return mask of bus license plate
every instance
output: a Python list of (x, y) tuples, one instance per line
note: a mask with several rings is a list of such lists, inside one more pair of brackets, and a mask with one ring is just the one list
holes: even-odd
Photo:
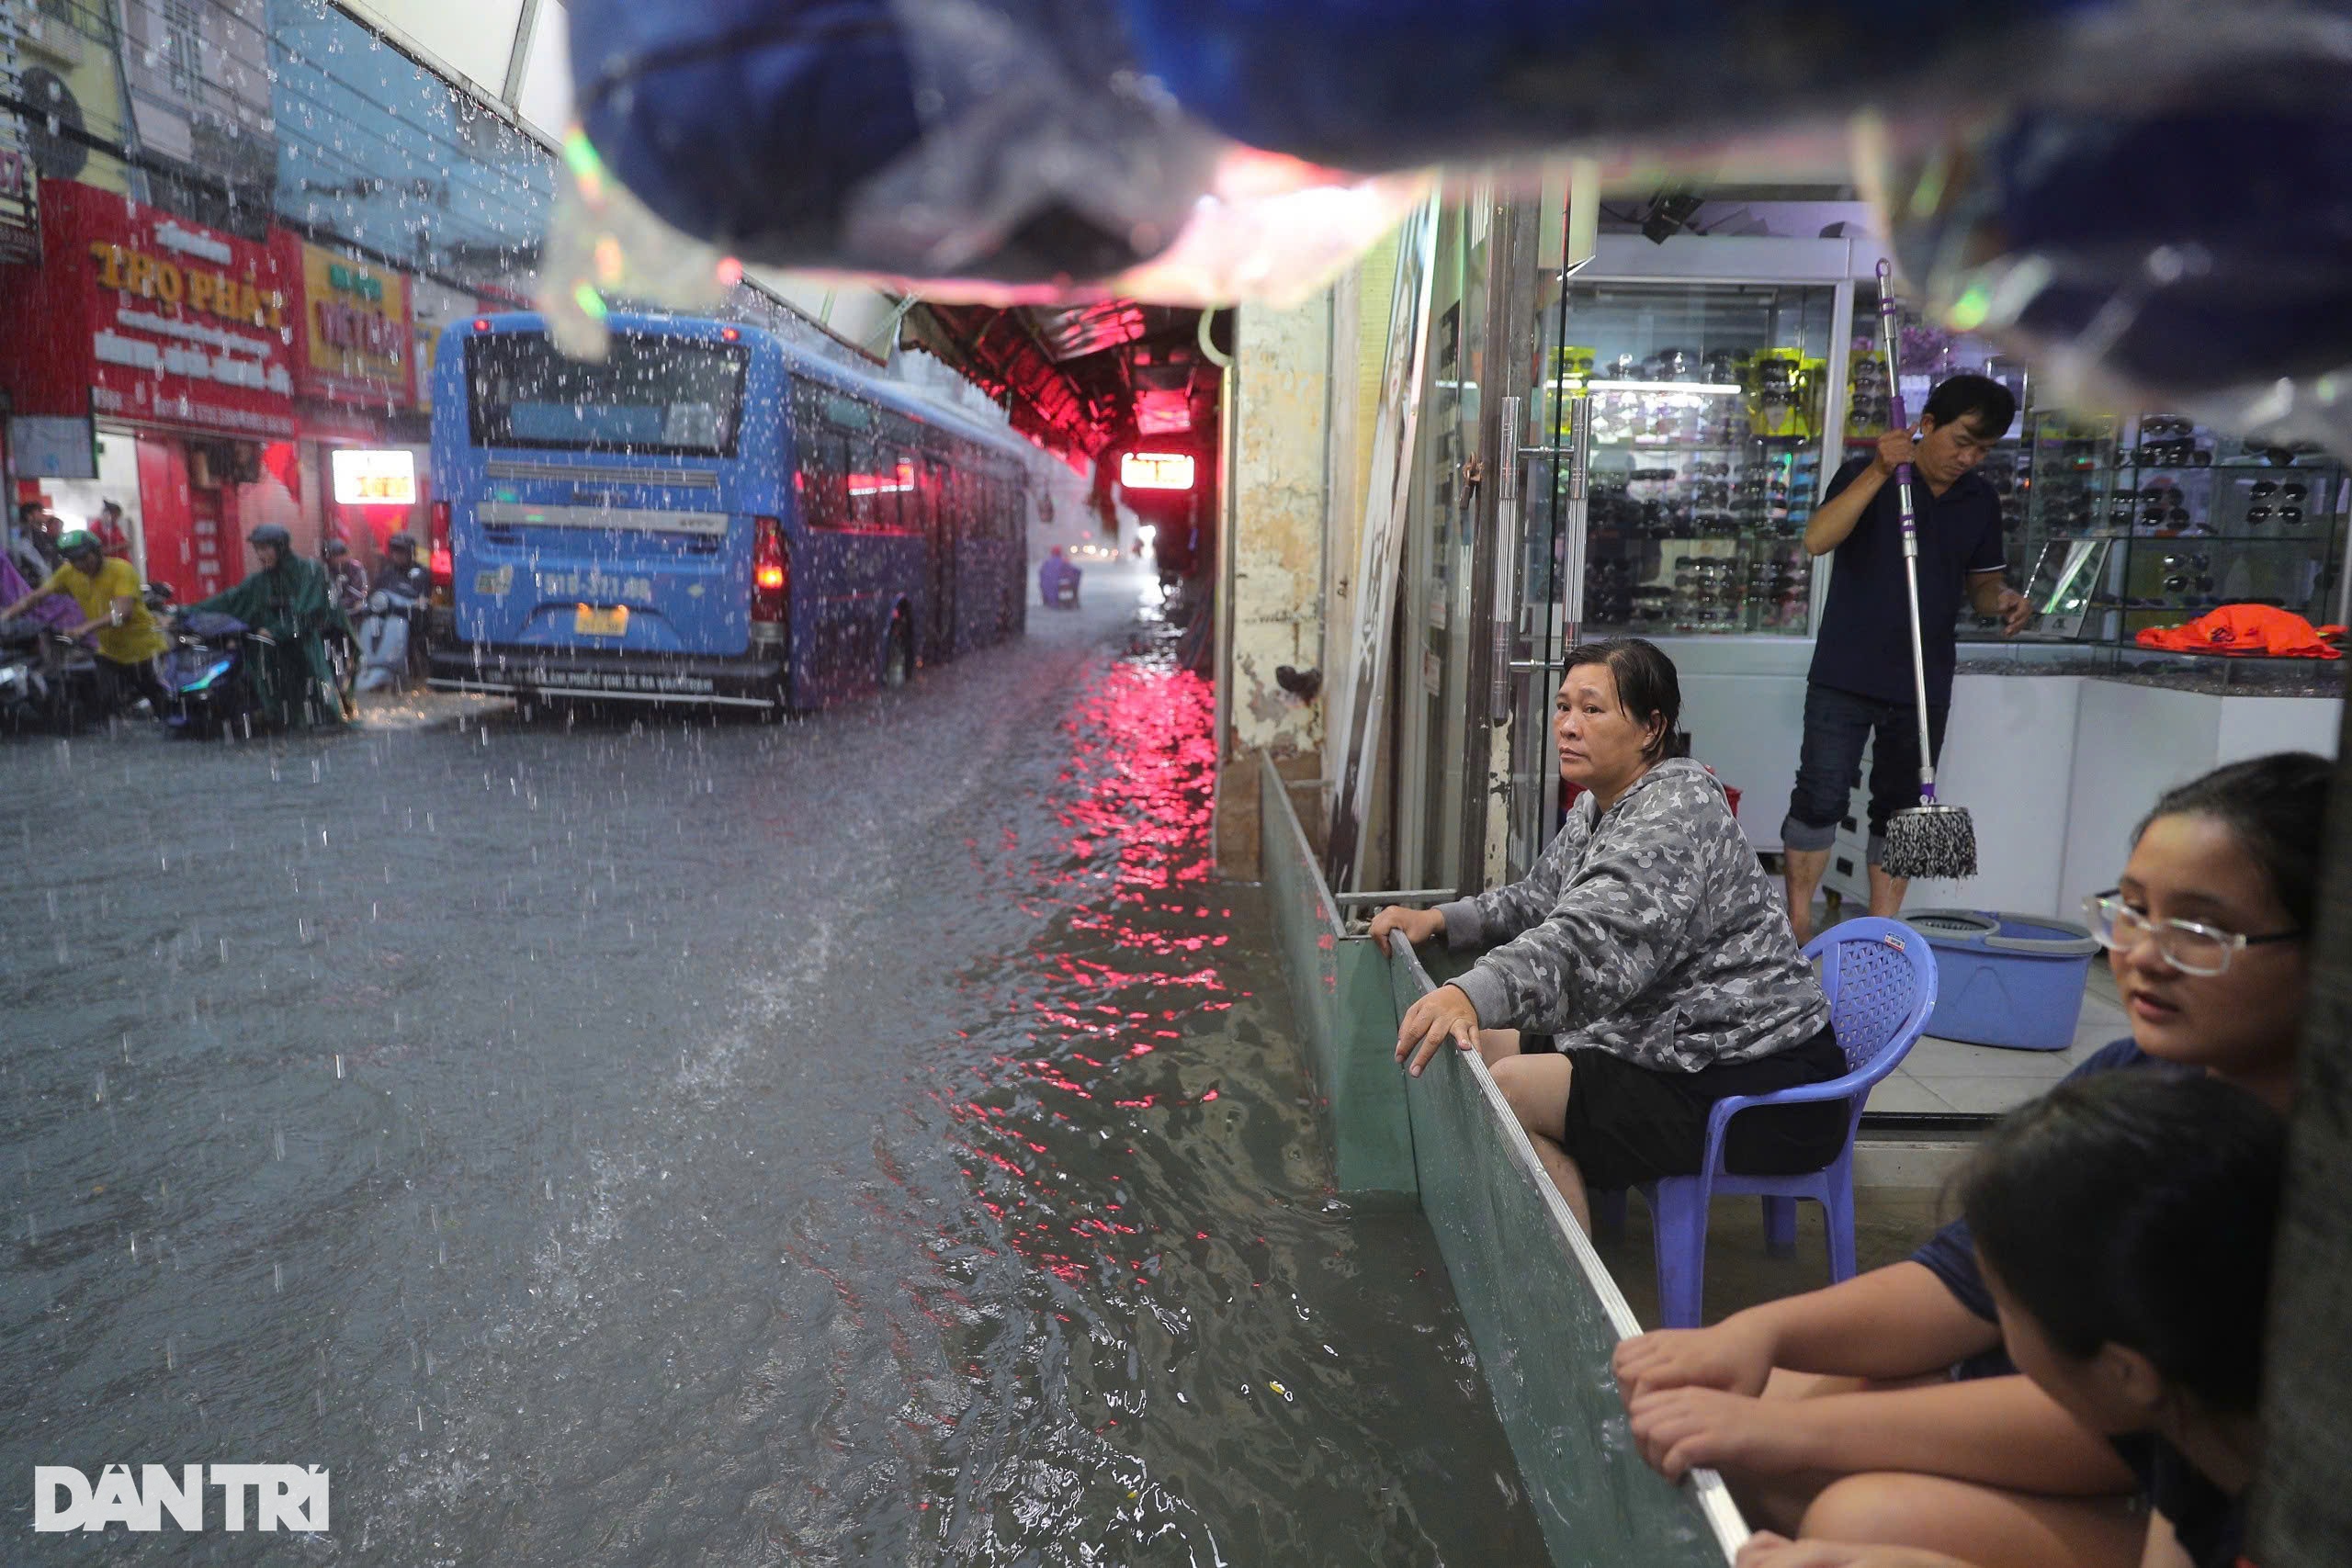
[(629, 611), (627, 606), (605, 608), (581, 605), (575, 611), (575, 634), (582, 636), (605, 637), (625, 636)]

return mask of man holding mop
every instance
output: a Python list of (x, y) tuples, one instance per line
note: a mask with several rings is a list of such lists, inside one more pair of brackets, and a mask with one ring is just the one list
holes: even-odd
[(1810, 937), (1811, 908), (1860, 770), (1866, 741), (1872, 746), (1869, 825), (1870, 914), (1892, 918), (1900, 911), (1906, 885), (1883, 867), (1889, 818), (1919, 803), (1920, 761), (1908, 598), (1894, 475), (1903, 463), (1913, 465), (1922, 668), (1931, 751), (1940, 752), (1956, 657), (1955, 626), (1963, 590), (1980, 615), (2001, 617), (2009, 635), (2030, 617), (2027, 600), (2007, 583), (1998, 497), (1975, 467), (2009, 427), (2017, 408), (2008, 389), (1982, 375), (1959, 375), (1933, 389), (1916, 434), (1900, 427), (1883, 434), (1873, 456), (1849, 460), (1836, 472), (1805, 530), (1804, 546), (1812, 556), (1836, 555), (1808, 680), (1800, 763), (1782, 831), (1788, 907), (1800, 942)]

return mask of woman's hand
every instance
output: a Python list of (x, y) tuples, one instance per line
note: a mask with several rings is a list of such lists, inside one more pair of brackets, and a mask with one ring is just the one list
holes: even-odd
[(1475, 1051), (1479, 1019), (1470, 998), (1458, 987), (1449, 984), (1417, 999), (1402, 1019), (1396, 1052), (1396, 1059), (1406, 1063), (1409, 1052), (1408, 1072), (1417, 1077), (1442, 1043), (1450, 1037), (1462, 1051)]
[(1695, 1386), (1642, 1393), (1629, 1404), (1632, 1430), (1645, 1459), (1670, 1480), (1678, 1482), (1692, 1468), (1732, 1468), (1749, 1474), (1787, 1474), (1810, 1467), (1792, 1438), (1799, 1416), (1791, 1401), (1774, 1401), (1770, 1408), (1758, 1398)]
[(1445, 927), (1444, 916), (1438, 910), (1415, 910), (1400, 906), (1387, 906), (1379, 910), (1371, 922), (1369, 936), (1385, 956), (1389, 951), (1387, 938), (1390, 932), (1401, 931), (1411, 943), (1417, 946), (1443, 933)]
[(1813, 1540), (1792, 1541), (1770, 1532), (1757, 1532), (1742, 1547), (1736, 1561), (1736, 1568), (1968, 1568), (1968, 1564), (1941, 1553), (1912, 1548)]
[(1747, 1314), (1739, 1314), (1705, 1329), (1653, 1331), (1621, 1341), (1612, 1355), (1612, 1368), (1628, 1407), (1641, 1394), (1684, 1387), (1708, 1388), (1752, 1397), (1761, 1394), (1772, 1368), (1776, 1351), (1770, 1334)]

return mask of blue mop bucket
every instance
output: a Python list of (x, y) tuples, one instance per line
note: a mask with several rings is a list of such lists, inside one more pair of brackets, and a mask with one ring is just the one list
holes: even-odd
[(2064, 1050), (2073, 1044), (2090, 963), (2099, 947), (2086, 928), (2053, 919), (1983, 911), (1939, 909), (1907, 915), (1903, 919), (1927, 938), (1936, 954), (1939, 975), (1938, 1001), (1926, 1031), (1929, 1035), (1984, 1045), (2027, 1050)]

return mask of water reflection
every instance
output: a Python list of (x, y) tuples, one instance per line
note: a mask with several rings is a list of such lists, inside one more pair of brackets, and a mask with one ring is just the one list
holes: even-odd
[[(55, 896), (0, 904), (0, 1470), (42, 1463), (290, 1461), (334, 1468), (334, 1549), (385, 1562), (1532, 1562), (1542, 1551), (1418, 1216), (1349, 1213), (1331, 1199), (1255, 892), (1216, 883), (1208, 857), (1211, 695), (1147, 635), (1142, 657), (1105, 658), (1109, 610), (941, 671), (867, 709), (781, 728), (612, 716), (268, 747), (170, 749), (127, 735), (0, 750), (0, 784), (44, 824), (103, 786), (107, 829), (82, 842), (12, 834)], [(185, 1540), (34, 1541), (29, 1561), (182, 1562)], [(237, 1561), (314, 1562), (321, 1548), (245, 1537)]]

